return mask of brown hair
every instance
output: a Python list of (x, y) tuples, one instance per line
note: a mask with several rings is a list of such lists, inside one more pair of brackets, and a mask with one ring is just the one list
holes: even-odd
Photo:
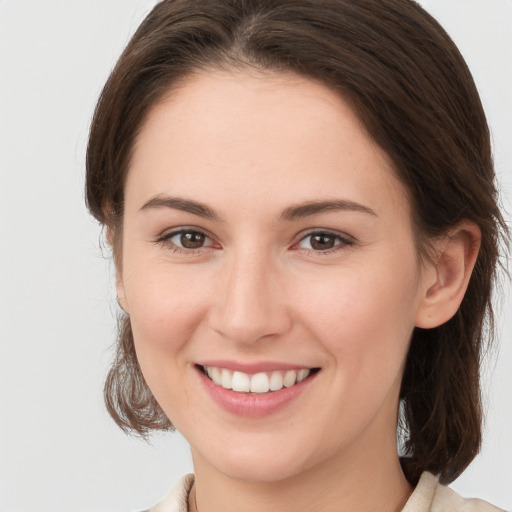
[[(499, 237), (507, 230), (497, 205), (489, 132), (479, 97), (468, 68), (453, 42), (437, 22), (412, 0), (208, 0), (166, 0), (157, 5), (138, 29), (119, 60), (103, 90), (93, 118), (87, 154), (87, 205), (94, 216), (120, 237), (123, 212), (123, 188), (133, 145), (148, 110), (183, 79), (199, 69), (243, 67), (292, 72), (324, 83), (349, 102), (375, 141), (383, 148), (395, 163), (397, 174), (410, 192), (419, 253), (428, 253), (428, 240), (464, 219), (477, 223), (482, 233), (481, 250), (461, 308), (451, 320), (436, 329), (414, 331), (403, 378), (401, 425), (405, 452), (404, 471), (413, 484), (424, 469), (440, 475), (442, 482), (450, 482), (465, 469), (479, 450), (481, 440), (480, 361), (484, 342), (490, 337), (492, 322), (491, 294), (497, 266)], [(145, 435), (149, 430), (173, 428), (144, 381), (135, 353), (129, 318), (122, 316), (116, 356), (106, 382), (105, 397), (109, 412), (122, 429)]]

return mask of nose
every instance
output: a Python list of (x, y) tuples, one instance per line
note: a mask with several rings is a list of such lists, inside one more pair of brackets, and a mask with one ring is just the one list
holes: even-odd
[(270, 339), (284, 334), (291, 328), (292, 320), (286, 298), (286, 289), (283, 276), (283, 272), (272, 258), (258, 254), (246, 252), (242, 252), (225, 259), (219, 288), (216, 292), (213, 306), (210, 311), (210, 325), (217, 333), (233, 342), (244, 345), (251, 345), (264, 339)]

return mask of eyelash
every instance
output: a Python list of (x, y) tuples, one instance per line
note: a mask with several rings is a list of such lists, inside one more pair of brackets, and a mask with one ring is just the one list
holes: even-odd
[(156, 243), (167, 249), (171, 250), (174, 253), (182, 254), (187, 255), (191, 255), (196, 254), (202, 251), (203, 249), (211, 247), (211, 245), (203, 246), (196, 249), (185, 248), (178, 245), (171, 241), (174, 237), (181, 235), (186, 234), (200, 235), (206, 237), (204, 238), (212, 241), (212, 238), (202, 230), (195, 228), (182, 228), (163, 235), (156, 240)]
[(310, 239), (316, 236), (326, 237), (334, 239), (336, 244), (333, 248), (325, 250), (303, 249), (309, 253), (313, 253), (316, 255), (329, 255), (344, 249), (354, 244), (355, 242), (353, 238), (347, 235), (332, 231), (323, 229), (324, 230), (313, 230), (303, 235), (292, 247), (296, 247), (309, 238)]
[[(301, 236), (300, 239), (290, 247), (317, 255), (330, 255), (356, 243), (352, 237), (328, 230), (324, 230), (311, 231)], [(213, 247), (213, 243), (196, 248), (183, 248), (171, 241), (174, 237), (185, 234), (202, 236), (212, 242), (212, 238), (202, 230), (195, 228), (182, 228), (168, 233), (158, 238), (155, 242), (165, 248), (170, 250), (174, 253), (189, 255), (197, 254), (206, 248)], [(332, 248), (325, 250), (304, 249), (299, 247), (302, 242), (315, 236), (333, 238), (337, 244)]]

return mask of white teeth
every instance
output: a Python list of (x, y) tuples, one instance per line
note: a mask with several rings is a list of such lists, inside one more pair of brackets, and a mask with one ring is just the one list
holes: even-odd
[(262, 372), (252, 375), (252, 376), (243, 372), (227, 370), (222, 368), (205, 366), (204, 371), (215, 384), (221, 386), (226, 389), (231, 389), (237, 392), (249, 393), (249, 392), (262, 394), (271, 391), (278, 391), (285, 387), (291, 387), (296, 384), (301, 382), (310, 375), (310, 369), (292, 370), (284, 371)]
[(220, 385), (221, 385), (222, 381), (222, 376), (221, 372), (219, 368), (213, 367), (209, 369), (211, 370), (208, 374), (215, 384)]
[(251, 384), (249, 375), (241, 372), (235, 371), (233, 375), (231, 386), (234, 391), (241, 392), (249, 392)]
[(232, 389), (232, 372), (226, 369), (222, 369), (221, 372), (221, 386), (225, 388), (226, 389)]
[(270, 379), (269, 389), (272, 391), (276, 391), (282, 389), (283, 387), (283, 378), (281, 372), (272, 372)]
[(259, 373), (251, 376), (250, 387), (250, 391), (256, 393), (265, 393), (269, 391), (270, 385), (269, 378), (266, 373)]
[(310, 374), (310, 370), (306, 369), (302, 369), (298, 371), (297, 376), (297, 382), (301, 382)]
[(294, 370), (290, 370), (286, 372), (286, 373), (283, 380), (283, 385), (288, 388), (289, 387), (293, 386), (296, 382), (297, 376), (297, 372)]

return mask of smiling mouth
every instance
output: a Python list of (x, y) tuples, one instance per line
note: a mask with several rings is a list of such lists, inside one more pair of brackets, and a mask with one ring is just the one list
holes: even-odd
[(211, 366), (198, 366), (204, 374), (217, 385), (229, 390), (241, 393), (248, 393), (263, 394), (278, 391), (284, 388), (290, 388), (303, 381), (319, 370), (319, 368), (274, 371), (270, 372), (260, 372), (252, 375), (239, 371), (234, 371), (223, 368)]

